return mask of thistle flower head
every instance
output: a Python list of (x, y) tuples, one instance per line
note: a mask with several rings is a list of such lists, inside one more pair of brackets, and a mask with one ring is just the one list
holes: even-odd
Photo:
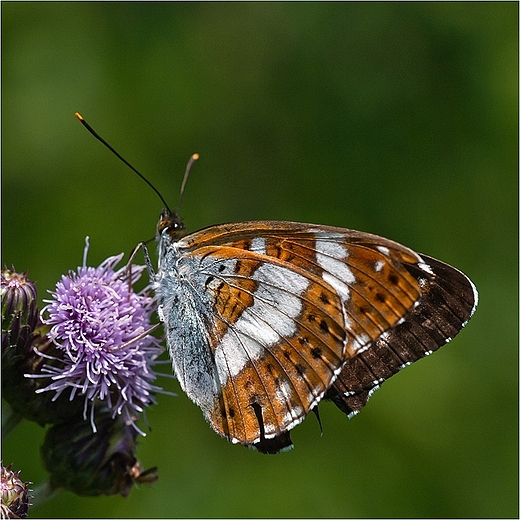
[(137, 294), (131, 286), (140, 276), (145, 266), (131, 266), (131, 270), (125, 267), (116, 269), (124, 254), (109, 257), (97, 267), (86, 267), (87, 240), (82, 267), (63, 276), (57, 284), (51, 300), (43, 300), (48, 304), (42, 309), (41, 318), (43, 323), (50, 326), (48, 337), (60, 352), (60, 364), (53, 357), (53, 363), (43, 367), (39, 376), (51, 377), (52, 383), (37, 392), (54, 390), (56, 399), (65, 391), (70, 390), (70, 400), (82, 395), (85, 400), (84, 417), (90, 404), (92, 429), (96, 431), (94, 419), (94, 401), (103, 401), (114, 416), (122, 414), (125, 421), (134, 424), (137, 416), (145, 407), (154, 402), (153, 392), (162, 390), (152, 385), (156, 375), (152, 368), (163, 349), (158, 344), (158, 340), (148, 334), (154, 327), (149, 320), (154, 309), (153, 298), (147, 295), (147, 288)]

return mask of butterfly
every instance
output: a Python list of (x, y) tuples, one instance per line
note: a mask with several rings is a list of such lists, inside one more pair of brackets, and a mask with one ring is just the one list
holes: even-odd
[(342, 228), (292, 222), (262, 221), (215, 225), (187, 235), (178, 214), (164, 209), (157, 227), (158, 269), (152, 276), (159, 303), (159, 317), (163, 322), (174, 373), (187, 396), (201, 408), (205, 418), (215, 432), (232, 442), (255, 448), (262, 453), (275, 453), (293, 447), (289, 432), (324, 400), (329, 400), (350, 417), (358, 413), (373, 392), (387, 379), (409, 364), (433, 352), (452, 339), (466, 324), (475, 311), (478, 300), (477, 288), (468, 277), (453, 267), (387, 239), (367, 233)]
[[(157, 226), (158, 270), (154, 272), (145, 243), (140, 244), (131, 257), (142, 247), (148, 269), (158, 300), (158, 315), (163, 323), (174, 373), (187, 396), (199, 406), (213, 430), (231, 442), (255, 448), (262, 453), (275, 453), (293, 447), (289, 432), (312, 411), (318, 416), (318, 403), (328, 399), (350, 417), (358, 413), (384, 381), (411, 363), (430, 354), (448, 342), (464, 327), (475, 311), (479, 294), (471, 279), (455, 268), (380, 236), (338, 227), (277, 221), (256, 221), (217, 225), (188, 234), (177, 212), (172, 212), (157, 189), (125, 159), (90, 127), (80, 114), (75, 114), (87, 130), (126, 164), (154, 190), (165, 205)], [(194, 155), (188, 164), (181, 189), (182, 194), (191, 165), (198, 156)]]

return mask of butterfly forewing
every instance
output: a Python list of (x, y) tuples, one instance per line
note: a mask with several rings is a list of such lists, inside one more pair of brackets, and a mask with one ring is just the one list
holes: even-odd
[[(201, 408), (215, 431), (235, 442), (254, 446), (263, 451), (276, 451), (291, 444), (287, 431), (300, 422), (324, 395), (348, 411), (344, 400), (358, 392), (369, 392), (377, 378), (365, 376), (355, 390), (346, 387), (344, 382), (332, 387), (339, 374), (345, 374), (346, 363), (369, 352), (377, 340), (400, 325), (418, 306), (424, 291), (423, 283), (410, 266), (422, 265), (423, 259), (416, 253), (392, 241), (364, 233), (325, 226), (270, 221), (214, 226), (186, 236), (175, 243), (161, 260), (160, 276), (177, 279), (170, 287), (169, 299), (163, 298), (163, 313), (174, 369), (185, 391)], [(189, 375), (190, 371), (202, 368), (202, 363), (205, 367), (205, 377)], [(203, 363), (191, 359), (200, 355), (204, 349)], [(170, 298), (173, 285), (178, 298)], [(189, 302), (179, 304), (181, 298)]]
[[(204, 288), (194, 288), (201, 298), (209, 298), (211, 304), (210, 329), (218, 333), (210, 346), (214, 359), (221, 392), (208, 416), (212, 425), (219, 433), (244, 444), (251, 444), (278, 436), (301, 420), (323, 395), (343, 363), (345, 355), (345, 336), (340, 298), (326, 285), (318, 287), (319, 280), (310, 273), (262, 253), (251, 251), (242, 240), (239, 247), (234, 244), (216, 247), (205, 246), (192, 252), (187, 256), (201, 259), (199, 266), (201, 278), (206, 280)], [(316, 290), (320, 290), (321, 300), (315, 297)]]

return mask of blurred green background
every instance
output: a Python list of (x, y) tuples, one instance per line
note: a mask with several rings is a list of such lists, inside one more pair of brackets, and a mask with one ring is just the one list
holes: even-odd
[[(293, 430), (294, 451), (269, 457), (226, 442), (211, 431), (198, 408), (180, 392), (178, 397), (160, 396), (148, 415), (152, 431), (139, 443), (138, 456), (146, 467), (159, 465), (159, 482), (133, 490), (129, 498), (81, 498), (66, 492), (30, 513), (39, 517), (518, 517), (518, 3), (100, 3), (2, 3), (2, 263), (29, 270), (43, 298), (64, 272), (81, 264), (85, 235), (91, 236), (90, 266), (153, 236), (162, 204), (144, 183), (89, 135), (73, 116), (77, 110), (121, 153), (146, 175), (175, 207), (186, 162), (194, 151), (202, 156), (191, 175), (181, 211), (189, 230), (227, 221), (281, 219), (337, 225), (380, 234), (459, 267), (473, 279), (480, 292), (480, 306), (468, 327), (446, 348), (389, 380), (352, 422), (330, 403), (320, 405), (324, 436), (312, 417)], [(38, 457), (44, 430), (25, 422), (3, 444), (3, 460), (22, 470), (22, 477), (37, 484), (47, 477)], [(175, 380), (162, 379), (165, 388), (179, 390)]]

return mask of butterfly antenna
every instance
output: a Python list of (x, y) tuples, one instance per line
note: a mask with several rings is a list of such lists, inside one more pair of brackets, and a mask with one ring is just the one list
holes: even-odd
[(171, 214), (171, 210), (163, 197), (156, 187), (122, 156), (109, 144), (94, 130), (78, 112), (76, 112), (75, 115), (78, 119), (89, 132), (123, 162), (143, 180), (148, 184), (159, 197), (167, 211)]
[(187, 164), (183, 180), (181, 186), (179, 199), (176, 211), (177, 216), (179, 213), (181, 204), (185, 188), (187, 181), (193, 165), (195, 161), (199, 159), (199, 154), (195, 153), (190, 158)]

